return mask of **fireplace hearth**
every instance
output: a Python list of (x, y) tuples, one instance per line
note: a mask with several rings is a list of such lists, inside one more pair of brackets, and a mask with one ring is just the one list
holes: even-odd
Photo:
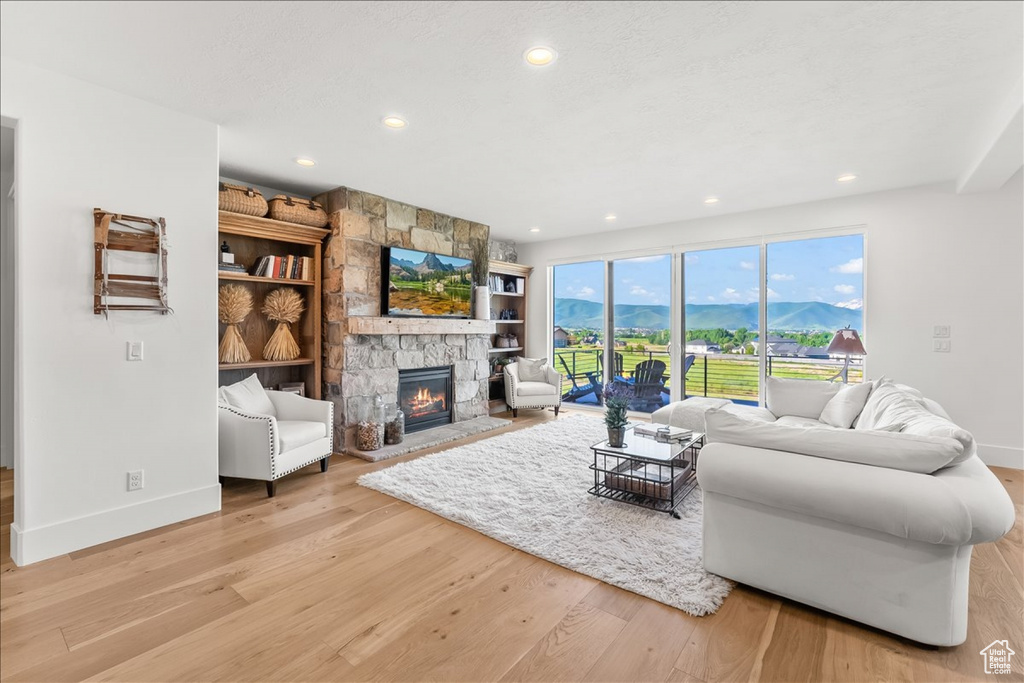
[(443, 366), (417, 369), (399, 370), (398, 404), (405, 414), (406, 431), (410, 433), (452, 423), (452, 366)]

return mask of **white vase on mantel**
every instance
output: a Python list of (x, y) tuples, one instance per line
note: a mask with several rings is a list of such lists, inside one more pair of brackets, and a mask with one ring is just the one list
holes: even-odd
[(474, 318), (480, 320), (490, 320), (490, 292), (488, 286), (476, 286), (474, 289)]

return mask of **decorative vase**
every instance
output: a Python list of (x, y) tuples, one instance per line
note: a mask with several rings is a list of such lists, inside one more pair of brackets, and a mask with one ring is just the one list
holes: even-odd
[(474, 288), (474, 318), (480, 320), (488, 320), (490, 317), (490, 291), (488, 286), (478, 286)]
[(624, 446), (624, 437), (626, 429), (625, 427), (616, 427), (618, 428), (607, 427), (608, 437), (608, 443), (609, 447), (620, 448)]

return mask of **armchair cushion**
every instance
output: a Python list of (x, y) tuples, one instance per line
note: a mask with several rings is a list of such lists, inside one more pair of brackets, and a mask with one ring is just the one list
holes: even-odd
[(277, 420), (277, 426), (280, 443), (280, 452), (283, 454), (327, 436), (327, 425), (323, 422), (317, 422), (293, 420)]
[(229, 405), (246, 413), (260, 415), (277, 416), (276, 410), (266, 391), (261, 384), (255, 372), (243, 381), (220, 388), (221, 397)]
[(523, 382), (547, 382), (547, 358), (537, 359), (531, 359), (522, 357), (518, 359), (518, 366), (519, 379)]
[(521, 381), (517, 383), (517, 392), (518, 396), (547, 396), (557, 394), (558, 387), (548, 383), (547, 381)]

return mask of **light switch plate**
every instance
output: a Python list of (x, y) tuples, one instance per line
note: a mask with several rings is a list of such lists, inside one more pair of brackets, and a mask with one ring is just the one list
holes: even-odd
[(934, 325), (933, 336), (935, 338), (949, 338), (951, 335), (951, 329), (949, 325)]
[(951, 344), (950, 340), (946, 339), (933, 339), (933, 351), (938, 352), (947, 353), (951, 351)]
[(139, 341), (129, 341), (127, 344), (127, 361), (143, 361), (143, 342)]

